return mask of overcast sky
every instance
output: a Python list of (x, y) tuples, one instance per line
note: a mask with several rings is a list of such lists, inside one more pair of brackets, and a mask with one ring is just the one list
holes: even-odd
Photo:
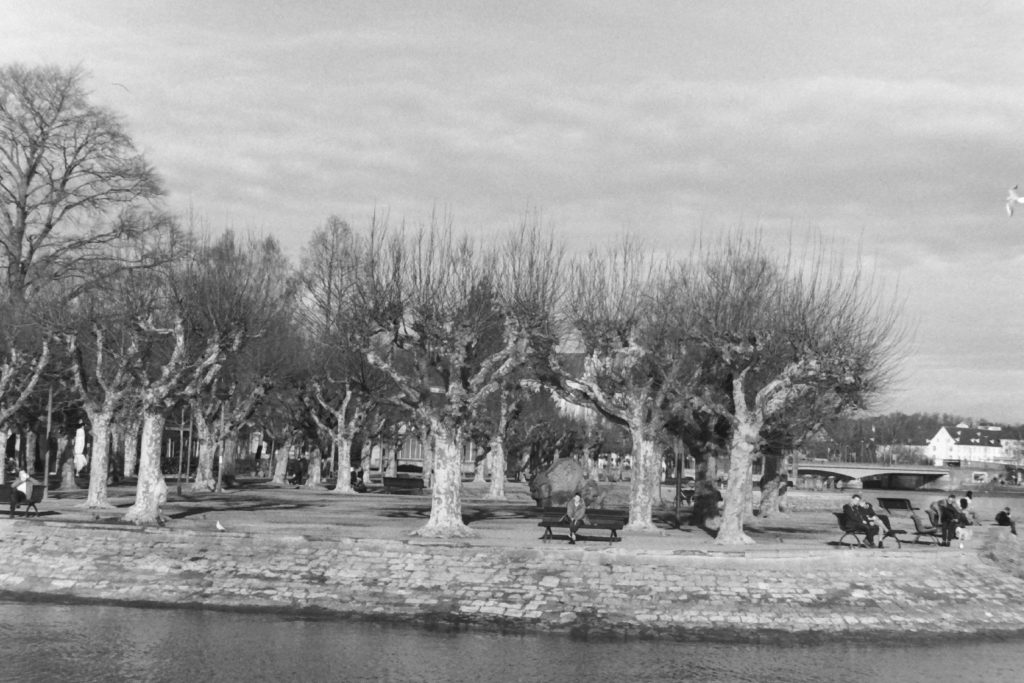
[(96, 101), (122, 113), (137, 143), (164, 177), (171, 209), (193, 208), (214, 226), (276, 234), (295, 256), (314, 229), (333, 213), (361, 226), (376, 208), (415, 225), (439, 206), (453, 215), (457, 228), (484, 236), (503, 231), (534, 209), (575, 249), (610, 241), (625, 231), (639, 233), (658, 246), (684, 252), (696, 236), (744, 226), (780, 243), (820, 238), (849, 254), (859, 254), (903, 295), (915, 332), (898, 390), (879, 407), (884, 410), (947, 412), (1016, 423), (1024, 421), (1024, 211), (1008, 219), (1003, 202), (1008, 187), (1024, 180), (1024, 3), (1014, 2), (578, 2), (188, 2), (0, 0), (0, 63), (83, 65)]

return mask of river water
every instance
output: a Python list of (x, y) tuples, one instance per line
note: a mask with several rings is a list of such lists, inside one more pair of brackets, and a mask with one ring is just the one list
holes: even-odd
[(582, 641), (559, 635), (508, 635), (486, 632), (447, 632), (390, 624), (296, 618), (280, 615), (86, 605), (0, 602), (0, 645), (4, 653), (0, 681), (193, 681), (355, 681), (414, 682), (609, 681), (703, 681), (868, 682), (1019, 681), (1024, 669), (1024, 639), (974, 639), (938, 638), (934, 643), (901, 646), (893, 642), (732, 644), (717, 642), (636, 641), (632, 642)]

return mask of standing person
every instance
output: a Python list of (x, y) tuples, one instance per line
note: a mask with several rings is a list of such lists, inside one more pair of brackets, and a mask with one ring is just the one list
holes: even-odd
[(1007, 507), (997, 513), (995, 517), (996, 523), (1000, 526), (1009, 526), (1012, 535), (1017, 535), (1015, 521), (1011, 517), (1011, 509)]
[(576, 492), (566, 506), (566, 516), (569, 520), (570, 525), (569, 532), (569, 544), (575, 544), (576, 540), (576, 534), (580, 526), (586, 522), (586, 506), (582, 499), (581, 494)]
[(880, 527), (875, 521), (868, 508), (865, 508), (862, 503), (862, 497), (858, 494), (854, 494), (851, 498), (850, 502), (843, 506), (843, 511), (849, 524), (851, 529), (865, 534), (866, 538), (866, 542), (869, 547), (875, 547), (874, 537), (880, 532)]
[(946, 498), (937, 500), (930, 505), (929, 510), (934, 517), (936, 526), (941, 526), (942, 534), (942, 545), (948, 547), (956, 535), (956, 529), (962, 516), (961, 509), (956, 500), (956, 495), (951, 493)]
[(17, 508), (20, 503), (28, 501), (31, 495), (32, 487), (41, 483), (31, 478), (24, 469), (20, 469), (16, 478), (10, 483), (10, 516), (13, 517)]

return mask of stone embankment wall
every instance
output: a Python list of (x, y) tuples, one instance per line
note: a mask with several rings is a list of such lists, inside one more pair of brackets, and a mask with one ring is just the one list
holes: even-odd
[(465, 546), (457, 542), (363, 539), (319, 540), (301, 536), (221, 533), (46, 523), (9, 523), (0, 530), (0, 592), (12, 599), (37, 598), (303, 612), (525, 631), (559, 631), (591, 636), (628, 637), (761, 637), (773, 633), (925, 636), (936, 633), (1024, 631), (1024, 581), (953, 548), (944, 552), (827, 550), (789, 555), (770, 548), (720, 553), (625, 553), (602, 543), (524, 548)]

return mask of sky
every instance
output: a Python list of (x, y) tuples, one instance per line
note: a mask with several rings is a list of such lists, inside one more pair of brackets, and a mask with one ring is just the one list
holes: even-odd
[(311, 235), (332, 214), (364, 226), (375, 211), (416, 226), (438, 209), (452, 216), (456, 228), (484, 239), (503, 233), (533, 211), (573, 250), (584, 251), (632, 232), (659, 249), (685, 254), (697, 239), (739, 229), (760, 231), (764, 240), (782, 245), (821, 242), (862, 264), (902, 301), (911, 335), (897, 386), (877, 404), (878, 411), (937, 412), (1024, 424), (1024, 208), (1012, 218), (1005, 213), (1006, 189), (1024, 180), (1024, 48), (1024, 4), (1017, 2), (761, 2), (428, 2), (107, 1), (0, 0), (0, 62), (84, 67), (93, 100), (116, 111), (164, 181), (169, 209), (198, 214), (210, 227), (275, 235), (296, 258)]

